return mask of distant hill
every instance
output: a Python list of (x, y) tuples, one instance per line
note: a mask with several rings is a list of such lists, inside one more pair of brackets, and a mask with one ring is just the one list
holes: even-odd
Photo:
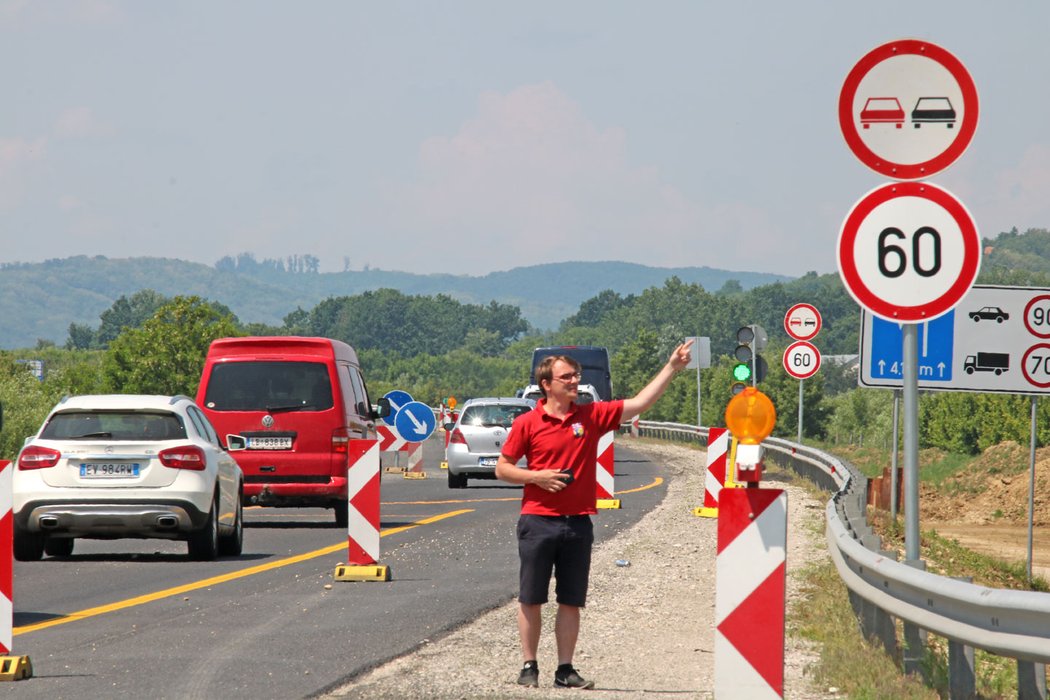
[(752, 272), (736, 272), (705, 267), (659, 268), (624, 262), (565, 262), (523, 267), (475, 277), (444, 274), (419, 274), (373, 269), (335, 273), (309, 273), (257, 268), (249, 272), (221, 270), (202, 264), (163, 258), (112, 259), (101, 256), (80, 256), (37, 263), (8, 264), (0, 267), (0, 349), (33, 347), (41, 339), (64, 344), (71, 322), (98, 327), (99, 315), (121, 296), (150, 288), (166, 296), (196, 295), (225, 304), (243, 321), (280, 325), (286, 315), (299, 307), (308, 310), (328, 297), (354, 295), (381, 288), (393, 288), (410, 295), (446, 294), (464, 303), (487, 304), (491, 301), (519, 306), (524, 317), (539, 329), (552, 329), (578, 310), (579, 304), (608, 288), (622, 295), (639, 293), (674, 276), (687, 283), (696, 283), (713, 293), (734, 279), (745, 289), (791, 279), (787, 276)]

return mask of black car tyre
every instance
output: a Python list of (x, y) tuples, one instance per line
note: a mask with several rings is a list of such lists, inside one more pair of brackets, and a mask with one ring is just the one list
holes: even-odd
[(75, 538), (68, 537), (64, 538), (52, 537), (48, 537), (45, 542), (44, 547), (44, 552), (49, 556), (56, 557), (69, 556), (73, 553)]
[(19, 561), (38, 561), (43, 557), (45, 542), (45, 536), (39, 533), (34, 533), (15, 530), (13, 541), (13, 550), (14, 558)]
[(348, 528), (348, 502), (344, 500), (333, 501), (334, 521), (334, 526), (341, 528)]
[(219, 535), (218, 548), (218, 554), (225, 556), (238, 556), (242, 553), (243, 545), (243, 506), (240, 496), (236, 497), (235, 514), (235, 521), (233, 526), (230, 531)]
[(468, 477), (464, 474), (454, 474), (450, 469), (448, 472), (448, 486), (452, 489), (459, 489), (466, 488)]
[(191, 559), (199, 561), (211, 561), (217, 557), (219, 543), (217, 514), (218, 506), (218, 495), (214, 499), (205, 524), (200, 530), (191, 533), (188, 539), (188, 554)]

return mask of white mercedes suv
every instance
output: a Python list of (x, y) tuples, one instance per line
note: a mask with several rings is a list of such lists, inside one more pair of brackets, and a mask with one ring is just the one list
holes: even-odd
[(88, 395), (65, 398), (53, 408), (37, 434), (27, 439), (17, 458), (13, 479), (14, 555), (20, 561), (39, 560), (43, 555), (70, 556), (76, 539), (156, 538), (186, 540), (190, 558), (209, 561), (220, 555), (240, 555), (243, 537), (242, 505), (243, 475), (235, 460), (223, 449), (211, 424), (193, 400), (185, 396), (116, 395)]

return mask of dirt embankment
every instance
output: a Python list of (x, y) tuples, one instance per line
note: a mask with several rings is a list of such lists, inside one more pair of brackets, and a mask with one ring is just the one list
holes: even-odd
[(922, 529), (933, 529), (943, 536), (955, 539), (969, 549), (1010, 561), (1027, 562), (1028, 552), (1029, 493), (1032, 492), (1033, 536), (1032, 553), (1033, 573), (1050, 579), (1050, 448), (1043, 448), (1036, 451), (1034, 490), (1031, 488), (1030, 449), (1011, 441), (988, 448), (970, 468), (953, 476), (937, 487), (923, 485), (920, 490), (920, 521)]

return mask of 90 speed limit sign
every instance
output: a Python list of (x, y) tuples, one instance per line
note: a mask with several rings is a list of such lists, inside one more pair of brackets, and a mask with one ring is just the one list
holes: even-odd
[(788, 346), (783, 355), (783, 365), (786, 372), (791, 376), (797, 379), (805, 379), (811, 377), (820, 369), (821, 357), (819, 350), (808, 341), (799, 341)]
[(962, 203), (946, 190), (926, 182), (901, 182), (882, 186), (871, 191), (855, 204), (842, 224), (837, 249), (839, 271), (846, 288), (857, 302), (876, 316), (895, 322), (917, 322), (930, 320), (950, 311), (966, 294), (977, 277), (980, 265), (980, 237), (974, 221)]

